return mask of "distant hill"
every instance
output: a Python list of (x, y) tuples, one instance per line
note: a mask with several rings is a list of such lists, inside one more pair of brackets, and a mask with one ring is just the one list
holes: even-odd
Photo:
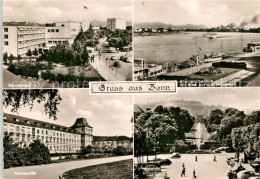
[(205, 29), (208, 28), (204, 25), (197, 25), (191, 24), (181, 25), (177, 25), (167, 24), (159, 22), (153, 22), (151, 23), (145, 22), (143, 23), (135, 23), (134, 26), (136, 28), (152, 28), (156, 29), (161, 28), (173, 28), (178, 30), (185, 29), (203, 29), (201, 28)]
[(205, 116), (209, 115), (211, 111), (215, 109), (219, 109), (223, 110), (226, 109), (225, 107), (221, 106), (209, 105), (205, 105), (198, 101), (192, 101), (176, 100), (173, 100), (169, 101), (164, 101), (153, 103), (149, 103), (142, 105), (136, 104), (134, 107), (135, 112), (138, 111), (140, 111), (138, 107), (139, 107), (144, 110), (145, 110), (148, 108), (154, 108), (159, 105), (168, 106), (179, 107), (188, 111), (192, 116), (201, 115)]
[[(91, 23), (93, 26), (100, 26), (101, 25), (103, 27), (107, 25), (107, 22), (105, 21), (96, 20), (92, 20)], [(131, 21), (127, 21), (126, 24), (128, 26), (132, 26), (132, 22)]]

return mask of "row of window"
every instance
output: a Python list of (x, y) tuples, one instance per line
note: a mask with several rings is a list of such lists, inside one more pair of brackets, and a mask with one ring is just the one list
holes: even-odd
[(48, 32), (59, 32), (59, 29), (48, 29)]
[[(33, 133), (44, 135), (54, 136), (68, 138), (80, 139), (81, 137), (80, 135), (76, 134), (71, 134), (58, 132), (49, 130), (39, 129), (35, 129), (35, 133), (33, 130)], [(9, 124), (9, 129), (8, 131), (8, 126), (5, 122), (4, 126), (4, 130), (10, 132), (14, 132), (14, 129), (16, 129), (16, 132), (20, 132), (25, 133), (25, 128), (27, 129), (26, 133), (31, 133), (31, 129), (33, 128), (29, 127), (26, 127), (18, 125)], [(34, 128), (33, 129), (34, 131)]]

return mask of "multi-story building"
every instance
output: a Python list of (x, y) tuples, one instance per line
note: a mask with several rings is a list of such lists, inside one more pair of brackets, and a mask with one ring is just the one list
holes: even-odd
[(9, 55), (12, 54), (17, 57), (18, 55), (25, 56), (25, 55), (29, 48), (33, 51), (35, 48), (38, 49), (43, 48), (45, 43), (45, 27), (39, 24), (34, 23), (18, 22), (4, 22), (3, 25), (3, 52), (7, 52)]
[(123, 30), (127, 29), (126, 28), (126, 21), (125, 19), (115, 18), (108, 18), (107, 21), (107, 27), (109, 30), (114, 31), (118, 29)]
[(132, 139), (126, 136), (94, 136), (93, 139), (93, 145), (101, 147), (109, 146), (108, 147), (116, 148), (118, 146), (123, 146), (127, 148), (131, 148), (132, 140)]
[(46, 30), (45, 28), (46, 38), (46, 44), (47, 48), (49, 48), (58, 44), (65, 44), (67, 43), (72, 44), (74, 40), (80, 31), (81, 26), (80, 23), (74, 22), (68, 21), (70, 22), (58, 22), (51, 24), (46, 24)]
[(70, 127), (63, 126), (55, 124), (45, 122), (37, 120), (19, 116), (5, 113), (4, 116), (4, 131), (11, 135), (14, 142), (19, 144), (20, 147), (24, 147), (29, 146), (30, 143), (37, 139), (47, 146), (51, 153), (79, 153), (82, 147), (89, 145), (92, 145), (93, 137), (93, 129), (87, 122), (86, 118), (80, 118), (76, 119), (75, 123)]

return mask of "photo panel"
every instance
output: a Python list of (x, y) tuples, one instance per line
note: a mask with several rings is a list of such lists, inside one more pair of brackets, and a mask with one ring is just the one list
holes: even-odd
[(110, 95), (102, 96), (88, 95), (88, 89), (45, 89), (41, 90), (35, 89), (33, 90), (4, 90), (3, 93), (3, 127), (4, 171), (4, 178), (9, 179), (26, 179), (30, 178), (34, 179), (57, 178), (69, 179), (74, 178), (120, 178), (133, 179), (133, 126), (132, 122), (133, 114), (133, 102), (131, 96), (120, 96)]
[(132, 79), (132, 11), (132, 0), (96, 0), (85, 1), (79, 0), (43, 0), (39, 1), (29, 0), (11, 0), (3, 2), (3, 70), (4, 88), (89, 88), (89, 81), (131, 81)]
[(259, 108), (260, 100), (260, 88), (183, 88), (179, 90), (177, 95), (164, 95), (163, 99), (161, 95), (146, 95), (135, 97), (134, 102), (134, 158), (135, 174), (140, 178), (162, 178), (166, 179), (196, 178), (205, 179), (212, 178), (216, 179), (233, 178), (259, 178), (260, 146), (260, 112)]
[(218, 87), (222, 86), (226, 87), (243, 86), (260, 86), (259, 75), (260, 63), (259, 65), (260, 54), (259, 56), (260, 43), (259, 26), (260, 28), (259, 14), (260, 2), (253, 0), (224, 0), (220, 1), (210, 0), (150, 0), (146, 1), (134, 0), (133, 10), (134, 22), (134, 80), (178, 80), (180, 87)]

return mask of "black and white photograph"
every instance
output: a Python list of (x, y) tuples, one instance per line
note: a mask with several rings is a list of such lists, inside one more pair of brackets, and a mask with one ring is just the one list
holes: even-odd
[(146, 95), (135, 97), (134, 101), (135, 105), (134, 110), (134, 165), (135, 169), (134, 173), (137, 178), (148, 178), (179, 179), (183, 178), (194, 179), (256, 179), (260, 177), (260, 110), (259, 106), (260, 102), (260, 92), (259, 88), (183, 88), (179, 90), (177, 95), (160, 95)]
[(259, 51), (260, 47), (260, 3), (256, 0), (223, 0), (219, 1), (211, 0), (160, 0), (156, 1), (152, 0), (144, 1), (138, 0), (134, 0), (133, 10), (134, 28), (134, 80), (178, 80), (180, 87), (188, 87), (192, 86), (196, 87), (221, 86), (229, 87), (238, 86), (260, 86), (260, 55)]
[(88, 88), (90, 81), (132, 81), (132, 0), (99, 0), (95, 1), (71, 0), (45, 0), (41, 1), (29, 0), (9, 0), (3, 2), (3, 76), (5, 88)]
[(50, 179), (97, 178), (108, 179), (112, 178), (119, 179), (123, 178), (128, 179), (133, 179), (133, 132), (132, 128), (133, 108), (132, 96), (90, 96), (87, 89), (47, 89), (45, 90), (3, 90), (3, 96), (4, 116), (3, 121), (4, 129), (3, 133), (4, 161), (4, 179)]

